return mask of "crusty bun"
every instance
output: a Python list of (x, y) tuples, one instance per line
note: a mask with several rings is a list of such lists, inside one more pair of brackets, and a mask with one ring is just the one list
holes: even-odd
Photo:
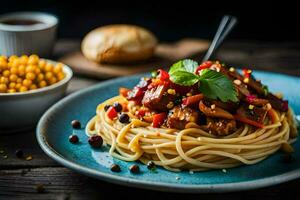
[(154, 50), (157, 43), (157, 39), (152, 33), (145, 29), (137, 26), (131, 25), (110, 25), (95, 29), (88, 33), (83, 40), (81, 45), (82, 51), (85, 57), (96, 62), (117, 64), (128, 63), (132, 63), (138, 61), (143, 61), (153, 56)]

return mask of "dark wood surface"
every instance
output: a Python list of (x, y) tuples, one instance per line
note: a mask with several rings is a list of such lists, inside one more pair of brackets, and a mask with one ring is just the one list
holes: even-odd
[[(297, 199), (295, 195), (298, 191), (300, 187), (300, 179), (274, 186), (260, 189), (241, 192), (220, 194), (181, 194), (161, 192), (132, 188), (116, 185), (93, 179), (74, 172), (60, 165), (51, 159), (47, 157), (39, 147), (35, 138), (35, 131), (30, 131), (26, 132), (13, 134), (0, 134), (0, 200), (13, 199), (106, 199), (115, 197), (128, 199), (129, 198), (155, 199), (159, 198), (168, 199), (215, 199), (215, 198), (227, 200), (244, 199), (242, 200), (253, 199)], [(255, 69), (260, 69), (300, 76), (300, 44), (290, 43), (270, 43), (233, 41), (235, 42), (226, 42), (217, 54), (217, 58), (234, 66), (245, 66)], [(69, 93), (103, 81), (75, 75), (71, 82), (68, 92)], [(56, 47), (54, 57), (58, 58), (62, 55), (79, 49), (79, 42), (65, 40), (59, 42)], [(24, 153), (24, 157), (31, 155), (33, 159), (29, 161), (15, 157), (15, 150), (22, 149)], [(37, 189), (38, 185), (43, 185), (44, 191), (39, 193)]]

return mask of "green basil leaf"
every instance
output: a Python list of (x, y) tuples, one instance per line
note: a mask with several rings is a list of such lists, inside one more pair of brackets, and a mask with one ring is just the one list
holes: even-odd
[(170, 76), (170, 80), (174, 83), (178, 84), (179, 85), (187, 86), (191, 86), (198, 82), (199, 81), (198, 78), (200, 78), (196, 75), (192, 73), (184, 71), (174, 71)]
[(200, 82), (199, 83), (199, 89), (205, 96), (210, 98), (213, 99), (219, 99), (224, 102), (231, 101), (236, 102), (238, 101), (237, 94), (237, 93), (233, 84), (231, 80), (230, 80), (223, 74), (219, 72), (213, 70), (207, 69), (201, 71), (201, 75), (199, 78)]
[(169, 74), (171, 74), (177, 71), (183, 71), (193, 73), (195, 73), (196, 70), (198, 66), (199, 66), (197, 62), (190, 59), (186, 59), (179, 61), (171, 66), (170, 71), (169, 69)]

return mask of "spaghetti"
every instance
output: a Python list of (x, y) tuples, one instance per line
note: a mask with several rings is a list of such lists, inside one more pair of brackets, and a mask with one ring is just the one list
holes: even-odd
[(160, 69), (150, 78), (144, 78), (132, 89), (120, 88), (120, 95), (107, 100), (98, 105), (95, 116), (89, 121), (86, 127), (86, 131), (89, 136), (100, 135), (110, 148), (109, 153), (114, 157), (128, 162), (139, 160), (145, 164), (151, 161), (158, 165), (172, 171), (188, 170), (195, 171), (203, 171), (213, 169), (223, 169), (238, 166), (243, 164), (250, 165), (260, 162), (280, 149), (290, 154), (294, 151), (290, 144), (296, 140), (297, 134), (297, 125), (292, 111), (288, 105), (288, 101), (277, 95), (270, 93), (267, 87), (253, 77), (250, 70), (244, 68), (242, 76), (233, 68), (228, 68), (218, 62), (207, 61), (198, 66), (197, 62), (190, 60), (184, 60), (172, 65), (169, 72)]
[(126, 125), (108, 118), (103, 106), (117, 102), (126, 102), (127, 100), (121, 96), (117, 96), (104, 102), (97, 107), (97, 115), (90, 120), (86, 128), (86, 132), (90, 135), (99, 134), (110, 147), (109, 153), (114, 157), (126, 161), (134, 161), (139, 160), (145, 163), (152, 160), (155, 164), (172, 171), (178, 171), (182, 169), (186, 169), (194, 171), (202, 171), (212, 169), (221, 169), (234, 167), (243, 164), (250, 165), (261, 161), (281, 148), (283, 144), (289, 144), (295, 140), (295, 126), (292, 111), (290, 110), (286, 113), (275, 112), (278, 118), (277, 122), (270, 124), (261, 129), (257, 129), (245, 124), (233, 133), (227, 136), (221, 137), (217, 137), (199, 128), (199, 126), (193, 123), (188, 124), (186, 129), (182, 130), (178, 130), (165, 128), (153, 128), (150, 123), (144, 122), (131, 115), (131, 122)]

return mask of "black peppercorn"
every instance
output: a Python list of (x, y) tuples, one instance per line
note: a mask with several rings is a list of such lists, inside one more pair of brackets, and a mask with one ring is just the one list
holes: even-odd
[(90, 145), (94, 148), (100, 148), (102, 146), (103, 142), (103, 140), (101, 136), (97, 135), (94, 135), (90, 137), (88, 141)]
[(149, 161), (147, 164), (147, 168), (150, 170), (154, 169), (156, 166), (154, 162), (153, 161)]
[(122, 123), (126, 124), (129, 123), (129, 116), (127, 114), (123, 113), (119, 116), (119, 121)]
[(120, 166), (116, 164), (112, 164), (111, 167), (111, 171), (116, 172), (120, 172), (121, 170)]
[(120, 103), (116, 102), (113, 104), (114, 109), (118, 112), (121, 112), (122, 110), (122, 105)]
[(105, 112), (106, 111), (110, 108), (110, 105), (105, 105), (104, 108)]
[(36, 191), (39, 193), (43, 193), (45, 190), (44, 186), (42, 184), (38, 184), (37, 186), (36, 184)]
[(138, 165), (134, 164), (135, 165), (131, 165), (129, 168), (130, 172), (133, 173), (139, 173), (140, 170)]
[(15, 153), (16, 157), (21, 158), (23, 157), (23, 151), (19, 149), (18, 150), (17, 149)]
[(75, 129), (80, 129), (81, 127), (81, 123), (77, 120), (73, 120), (71, 123), (72, 127)]
[(79, 140), (78, 136), (73, 134), (74, 135), (70, 135), (69, 137), (69, 141), (74, 144), (79, 142)]

